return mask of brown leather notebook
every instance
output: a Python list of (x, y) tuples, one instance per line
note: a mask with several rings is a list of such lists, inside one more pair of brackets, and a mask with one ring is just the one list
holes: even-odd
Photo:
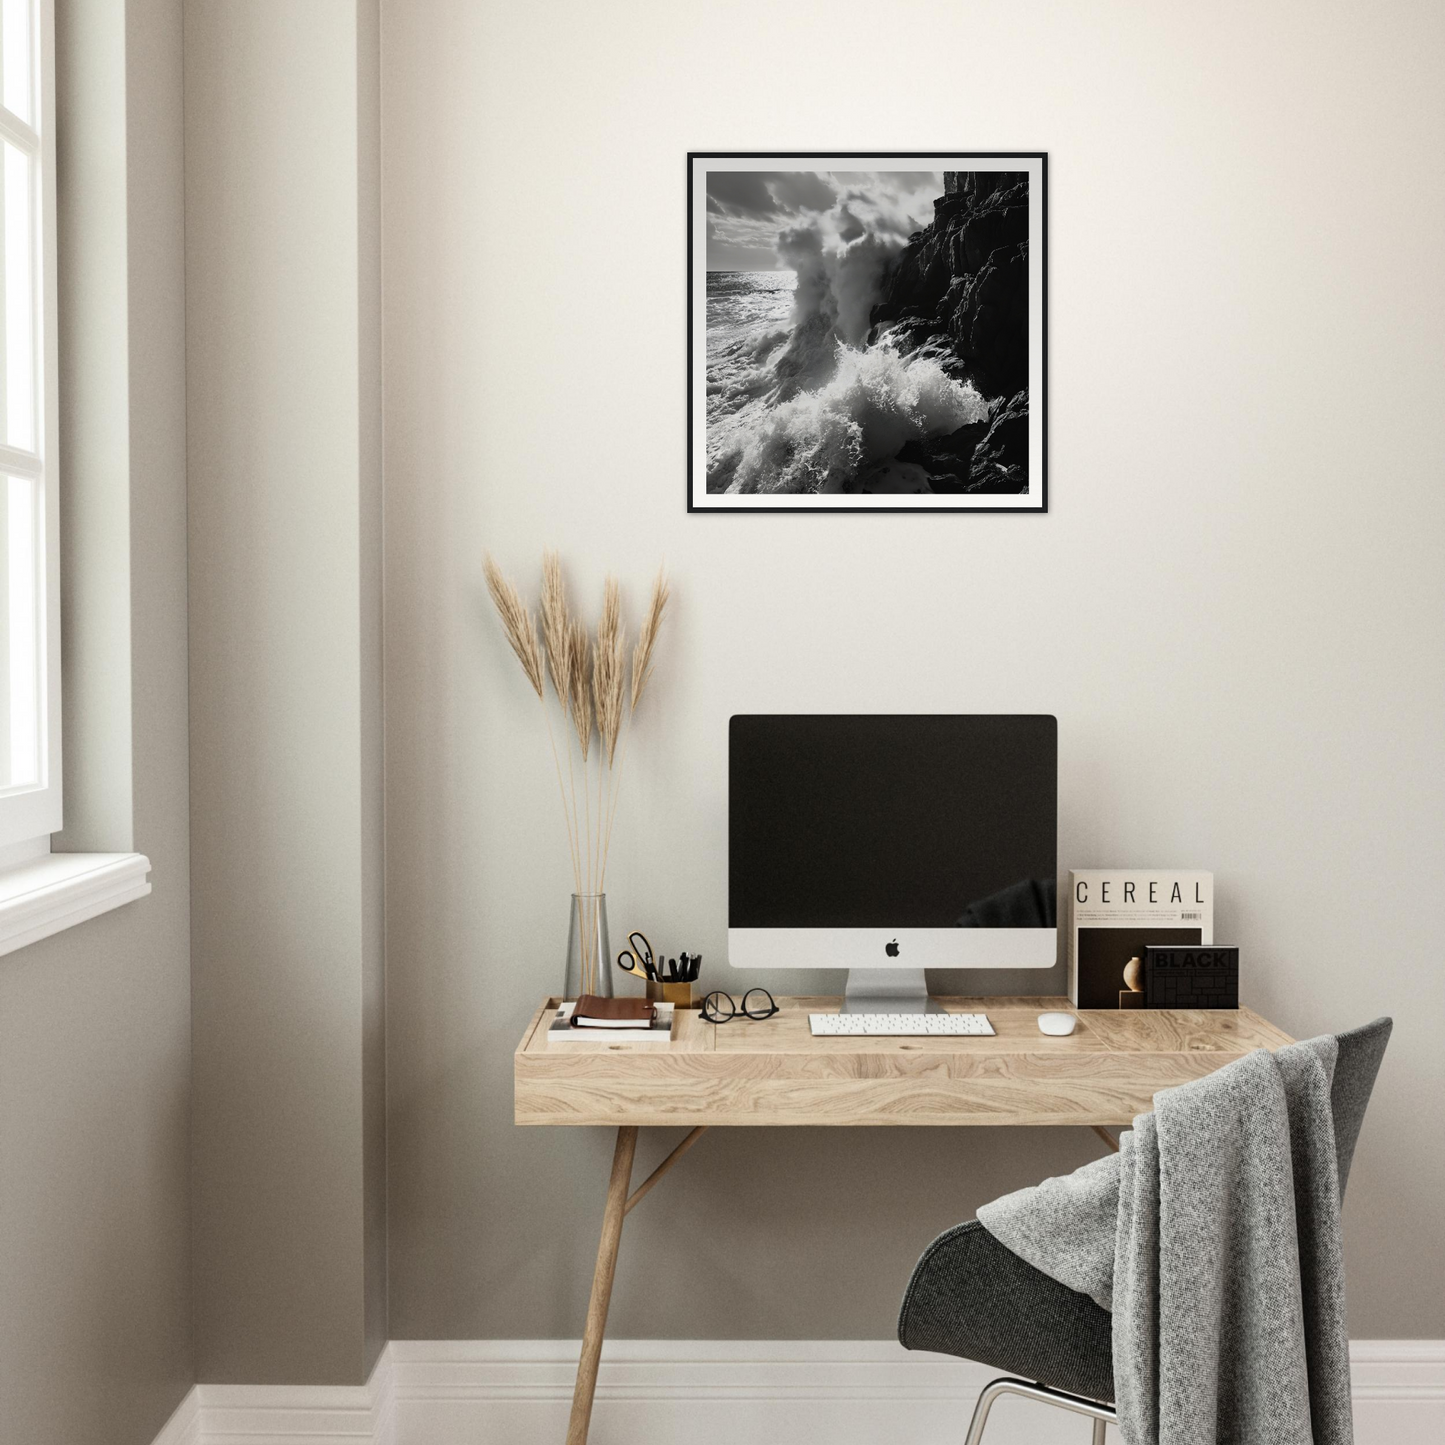
[(644, 998), (604, 998), (584, 993), (576, 1002), (571, 1021), (573, 1027), (611, 1028), (628, 1028), (651, 1024), (656, 1016), (656, 1008), (653, 1002)]

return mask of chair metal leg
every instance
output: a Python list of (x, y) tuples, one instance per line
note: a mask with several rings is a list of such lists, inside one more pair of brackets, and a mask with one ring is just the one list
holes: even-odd
[(994, 1402), (998, 1395), (1005, 1392), (1002, 1387), (1009, 1382), (1001, 1380), (990, 1383), (982, 1392), (977, 1402), (964, 1445), (978, 1445), (982, 1439), (988, 1416)]
[(1093, 1420), (1093, 1445), (1103, 1445), (1107, 1424), (1117, 1420), (1117, 1413), (1112, 1406), (1016, 1378), (1004, 1377), (989, 1383), (980, 1394), (964, 1445), (980, 1445), (991, 1407), (1002, 1394), (1014, 1394), (1083, 1415)]

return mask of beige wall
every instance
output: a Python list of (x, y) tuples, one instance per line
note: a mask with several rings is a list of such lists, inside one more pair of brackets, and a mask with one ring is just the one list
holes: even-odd
[[(1246, 1001), (1301, 1036), (1392, 1012), (1399, 1026), (1353, 1174), (1348, 1223), (1352, 1329), (1357, 1336), (1445, 1336), (1445, 1251), (1437, 1228), (1445, 1159), (1434, 1101), (1445, 1095), (1445, 973), (1436, 959), (1445, 813), (1442, 379), (1445, 17), (1436, 4), (976, 3), (501, 6), (394, 0), (383, 12), (390, 1274), (393, 1337), (575, 1336), (582, 1316), (610, 1144), (600, 1131), (521, 1131), (510, 1125), (510, 1049), (536, 1000), (559, 986), (569, 886), (564, 841), (533, 704), (487, 611), (479, 570), (484, 546), (522, 574), (554, 543), (589, 596), (611, 566), (638, 592), (661, 557), (676, 578), (677, 602), (619, 820), (610, 888), (613, 924), (703, 952), (711, 984), (725, 983), (725, 734), (729, 714), (749, 710), (1044, 710), (1061, 722), (1061, 866), (1158, 863), (1216, 870), (1220, 936), (1244, 945)], [(684, 512), (684, 151), (702, 149), (945, 147), (1050, 151), (1051, 513), (1046, 517), (688, 517)], [(711, 1136), (630, 1223), (612, 1319), (618, 1336), (888, 1336), (909, 1265), (932, 1235), (997, 1193), (1084, 1162), (1098, 1147), (1084, 1132), (802, 1132)]]
[(375, 258), (377, 206), (376, 5), (347, 0), (234, 4), (195, 0), (186, 6), (186, 255), (193, 885), (195, 1315), (197, 1376), (206, 1382), (349, 1383), (365, 1379), (385, 1339), (385, 1237), (381, 941), (379, 279)]
[(176, 0), (59, 0), (58, 10), (61, 436), (67, 846), (143, 850), (152, 861), (152, 895), (0, 959), (0, 1439), (34, 1445), (148, 1445), (191, 1383), (188, 1150), (190, 1076), (181, 77), (180, 10)]

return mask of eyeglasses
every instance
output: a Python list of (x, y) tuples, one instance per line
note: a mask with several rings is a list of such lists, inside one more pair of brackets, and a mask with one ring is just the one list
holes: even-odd
[(780, 1011), (772, 995), (764, 988), (758, 987), (749, 990), (743, 997), (740, 1010), (731, 995), (721, 991), (713, 991), (704, 998), (700, 1009), (704, 1020), (717, 1024), (725, 1023), (741, 1016), (756, 1020), (769, 1018)]

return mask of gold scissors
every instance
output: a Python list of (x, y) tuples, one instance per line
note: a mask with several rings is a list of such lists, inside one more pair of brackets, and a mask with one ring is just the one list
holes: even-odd
[(657, 974), (654, 955), (651, 944), (641, 932), (634, 931), (628, 935), (629, 949), (622, 951), (617, 958), (617, 966), (624, 971), (650, 982), (656, 980)]

